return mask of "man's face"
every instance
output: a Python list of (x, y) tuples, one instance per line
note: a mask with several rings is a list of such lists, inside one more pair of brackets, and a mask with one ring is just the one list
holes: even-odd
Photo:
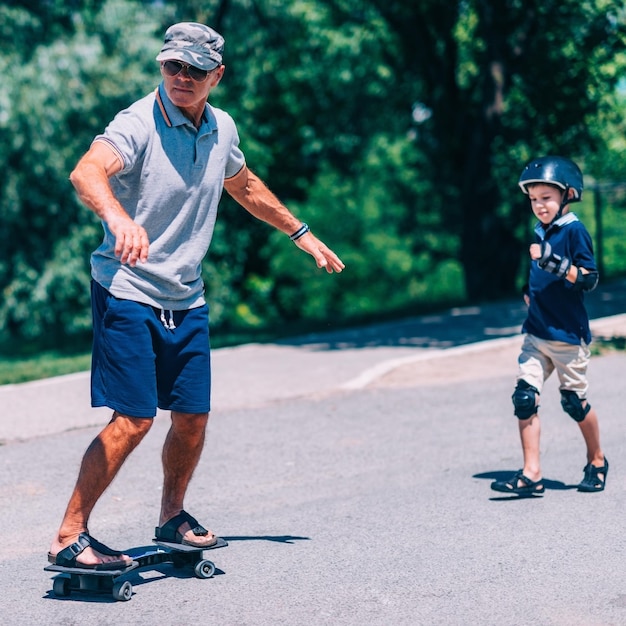
[(221, 80), (224, 70), (223, 64), (208, 72), (202, 81), (203, 72), (197, 68), (193, 68), (181, 62), (173, 60), (161, 62), (161, 72), (167, 94), (173, 104), (184, 110), (194, 110), (204, 106), (210, 92)]
[(560, 208), (563, 192), (559, 189), (553, 186), (539, 183), (529, 187), (528, 192), (532, 210), (541, 223), (546, 224), (550, 224), (556, 216)]

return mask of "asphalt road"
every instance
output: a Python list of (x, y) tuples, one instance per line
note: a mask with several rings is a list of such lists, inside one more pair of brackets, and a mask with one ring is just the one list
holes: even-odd
[[(190, 572), (160, 565), (127, 574), (135, 590), (129, 603), (83, 593), (57, 599), (52, 592), (52, 574), (43, 571), (46, 552), (74, 482), (82, 453), (109, 414), (89, 409), (84, 375), (0, 388), (0, 613), (4, 623), (78, 625), (214, 623), (228, 625), (387, 625), (626, 626), (625, 527), (626, 483), (623, 470), (626, 446), (623, 417), (626, 352), (593, 357), (590, 369), (591, 401), (599, 412), (604, 447), (612, 466), (604, 494), (581, 494), (572, 487), (581, 479), (586, 454), (577, 426), (561, 410), (555, 380), (548, 381), (542, 400), (542, 461), (548, 490), (543, 498), (509, 499), (489, 490), (489, 482), (518, 469), (522, 460), (510, 399), (522, 309), (512, 302), (341, 333), (311, 336), (270, 346), (244, 346), (214, 353), (214, 402), (206, 448), (187, 497), (187, 510), (229, 542), (229, 547), (207, 553), (219, 569), (211, 580), (196, 579)], [(160, 450), (168, 426), (166, 414), (158, 414), (154, 427), (98, 504), (90, 525), (91, 534), (119, 549), (149, 544), (157, 521), (161, 485)], [(594, 324), (596, 334), (622, 335), (626, 327), (621, 287), (595, 294), (600, 314)]]

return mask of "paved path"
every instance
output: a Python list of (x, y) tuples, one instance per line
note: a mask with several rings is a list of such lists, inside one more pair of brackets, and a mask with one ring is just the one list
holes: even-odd
[[(0, 616), (12, 625), (145, 624), (298, 625), (523, 626), (626, 626), (626, 590), (624, 576), (626, 483), (623, 470), (626, 446), (623, 416), (626, 352), (594, 357), (590, 368), (591, 400), (599, 411), (605, 448), (612, 465), (607, 490), (601, 494), (579, 494), (573, 487), (582, 477), (585, 450), (575, 424), (561, 411), (555, 381), (549, 381), (542, 397), (542, 457), (548, 493), (542, 498), (512, 501), (489, 490), (489, 482), (519, 468), (520, 455), (516, 421), (510, 404), (522, 309), (507, 303), (330, 335), (309, 336), (280, 344), (215, 350), (215, 395), (206, 448), (187, 497), (188, 510), (230, 542), (228, 547), (213, 554), (219, 572), (212, 580), (200, 580), (165, 565), (129, 574), (135, 593), (130, 603), (116, 603), (105, 597), (73, 595), (65, 600), (53, 597), (51, 576), (42, 570), (51, 536), (62, 515), (83, 452), (109, 414), (88, 409), (88, 383), (84, 374), (0, 389), (0, 533)], [(167, 428), (166, 415), (159, 415), (150, 433), (97, 505), (89, 528), (95, 536), (117, 548), (149, 544), (160, 502), (160, 450)], [(596, 293), (602, 315), (593, 321), (595, 335), (626, 336), (626, 318), (617, 293)]]

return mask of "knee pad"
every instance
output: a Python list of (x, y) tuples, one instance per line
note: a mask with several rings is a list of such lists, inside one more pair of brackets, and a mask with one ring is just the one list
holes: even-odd
[(540, 394), (536, 388), (523, 380), (519, 380), (512, 396), (512, 399), (514, 407), (514, 413), (518, 419), (528, 419), (537, 412), (538, 408), (537, 399)]
[(591, 407), (589, 403), (583, 408), (582, 401), (578, 396), (576, 392), (569, 390), (561, 390), (561, 405), (564, 411), (577, 422), (582, 422), (590, 411)]

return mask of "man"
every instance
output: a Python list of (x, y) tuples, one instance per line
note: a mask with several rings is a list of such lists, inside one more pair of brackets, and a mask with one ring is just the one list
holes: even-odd
[(313, 256), (318, 267), (330, 273), (343, 271), (344, 263), (308, 230), (246, 166), (235, 125), (228, 114), (207, 104), (207, 98), (224, 74), (222, 59), (224, 40), (215, 30), (198, 23), (179, 23), (168, 28), (160, 55), (162, 81), (153, 94), (148, 95), (118, 114), (78, 163), (70, 178), (82, 202), (102, 220), (105, 238), (91, 258), (94, 335), (92, 366), (92, 406), (110, 406), (114, 417), (87, 449), (65, 514), (47, 558), (60, 565), (112, 569), (131, 563), (129, 557), (107, 547), (89, 535), (88, 521), (93, 508), (130, 453), (150, 430), (157, 408), (171, 411), (171, 426), (162, 451), (164, 481), (159, 524), (155, 532), (158, 539), (202, 547), (212, 546), (218, 539), (182, 508), (185, 493), (202, 451), (210, 407), (210, 377), (208, 317), (200, 266), (209, 246), (223, 188), (251, 214), (289, 235), (298, 247)]

